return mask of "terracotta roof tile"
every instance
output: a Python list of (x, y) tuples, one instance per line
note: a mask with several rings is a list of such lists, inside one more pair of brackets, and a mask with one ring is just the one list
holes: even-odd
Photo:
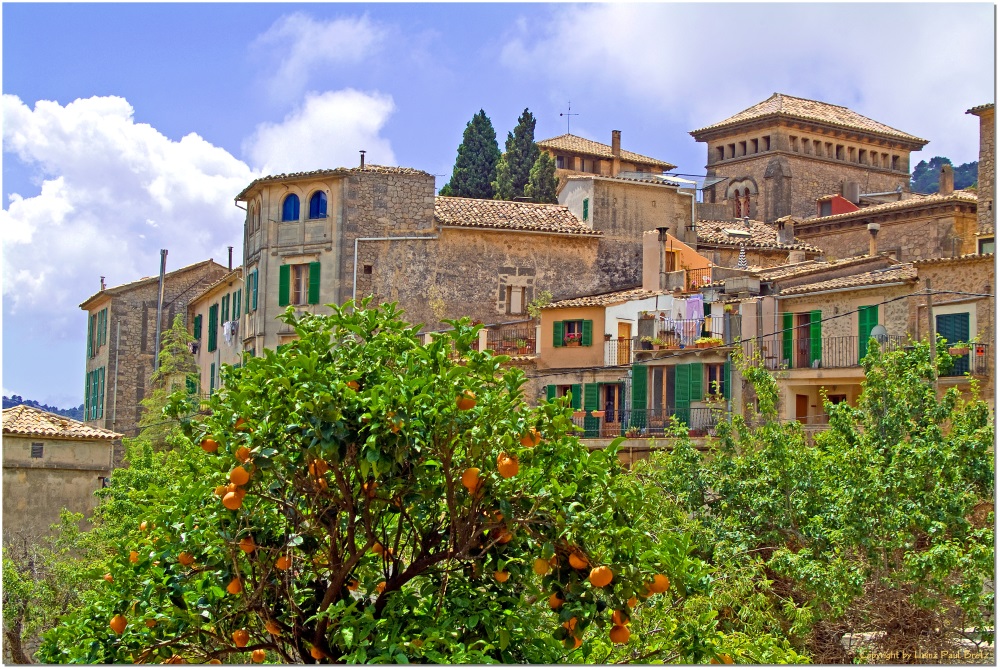
[[(117, 295), (150, 283), (159, 281), (159, 275), (151, 277), (147, 277), (131, 282), (108, 288), (89, 297), (79, 305), (81, 308), (86, 309), (85, 305), (99, 297)], [(164, 277), (167, 279), (207, 264), (214, 264), (223, 270), (228, 271), (225, 267), (214, 262), (214, 258), (191, 264), (169, 272), (165, 273)]]
[(189, 304), (194, 303), (219, 286), (224, 284), (233, 279), (242, 279), (242, 266), (239, 266), (221, 277), (221, 278), (201, 291), (189, 300)]
[[(872, 257), (866, 255), (828, 261), (817, 259), (768, 267), (751, 267), (746, 274), (766, 282), (781, 281), (803, 277), (810, 275), (872, 262)], [(725, 280), (719, 280), (705, 286), (725, 286)], [(887, 257), (883, 257), (886, 264), (892, 263)]]
[(963, 191), (956, 191), (949, 195), (931, 194), (933, 195), (915, 194), (904, 200), (863, 207), (855, 211), (821, 217), (816, 217), (800, 220), (796, 226), (806, 226), (848, 219), (855, 217), (866, 217), (872, 214), (909, 209), (948, 202), (978, 203), (978, 197), (974, 192)]
[(917, 266), (924, 265), (949, 263), (950, 262), (961, 262), (985, 259), (993, 259), (994, 253), (974, 253), (972, 254), (966, 254), (955, 257), (943, 257), (927, 259), (913, 260), (913, 264)]
[(742, 242), (749, 248), (762, 248), (792, 250), (803, 250), (820, 253), (821, 249), (812, 245), (801, 242), (790, 244), (778, 243), (778, 229), (760, 221), (749, 220), (751, 237), (745, 238), (730, 235), (727, 230), (747, 231), (746, 227), (742, 221), (729, 220), (725, 221), (709, 220), (697, 220), (696, 225), (698, 243), (722, 245), (737, 247)]
[(295, 180), (308, 178), (313, 179), (335, 176), (347, 176), (353, 174), (365, 173), (431, 176), (427, 172), (413, 168), (390, 166), (382, 166), (373, 164), (363, 167), (325, 169), (300, 172), (284, 173), (262, 177), (254, 180), (234, 199), (241, 202), (251, 190), (260, 185), (270, 183)]
[[(612, 146), (570, 134), (565, 134), (560, 136), (536, 142), (538, 146), (542, 149), (589, 155), (609, 160), (613, 159)], [(621, 160), (629, 162), (658, 167), (664, 170), (669, 170), (678, 166), (664, 161), (635, 153), (630, 151), (621, 150), (620, 155)]]
[(906, 133), (861, 115), (845, 107), (778, 93), (774, 93), (771, 97), (720, 122), (692, 131), (691, 135), (696, 136), (706, 131), (732, 126), (740, 123), (773, 115), (790, 118), (822, 122), (830, 125), (873, 133), (903, 139), (908, 141), (926, 144), (927, 140)]
[(640, 288), (636, 288), (623, 291), (572, 298), (551, 303), (542, 309), (581, 307), (601, 307), (624, 303), (629, 301), (654, 297), (660, 295), (670, 295), (670, 292), (649, 290)]
[(861, 273), (815, 283), (797, 286), (780, 291), (779, 296), (788, 296), (840, 289), (855, 288), (884, 284), (915, 281), (917, 277), (917, 272), (913, 264), (902, 264), (879, 270)]
[(439, 225), (478, 228), (531, 231), (575, 235), (598, 236), (602, 233), (583, 225), (570, 211), (567, 207), (561, 205), (438, 196), (435, 200), (435, 219)]
[(977, 115), (984, 111), (989, 110), (994, 108), (994, 103), (988, 103), (973, 107), (965, 112), (968, 114), (972, 114)]
[(74, 439), (111, 440), (122, 438), (121, 434), (90, 426), (73, 419), (25, 405), (18, 406), (2, 410), (2, 434), (7, 435), (22, 435), (26, 436)]

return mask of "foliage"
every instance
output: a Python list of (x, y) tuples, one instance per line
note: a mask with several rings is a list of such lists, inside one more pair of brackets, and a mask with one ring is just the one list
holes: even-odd
[(451, 179), (442, 190), (440, 194), (460, 197), (490, 199), (494, 194), (492, 183), (496, 177), (496, 165), (500, 157), (495, 131), (489, 119), (481, 109), (467, 125), (458, 152)]
[(540, 150), (534, 140), (534, 133), (536, 121), (531, 112), (526, 107), (519, 117), (518, 122), (513, 131), (508, 133), (504, 153), (497, 167), (497, 177), (493, 184), (496, 199), (509, 200), (527, 194), (526, 189), (529, 182), (531, 170), (540, 154)]
[[(139, 423), (140, 432), (137, 439), (147, 442), (157, 449), (169, 448), (169, 437), (176, 424), (165, 418), (162, 411), (168, 405), (168, 396), (175, 391), (187, 388), (189, 378), (195, 381), (198, 377), (198, 368), (194, 355), (190, 352), (189, 345), (195, 339), (187, 332), (182, 315), (177, 315), (172, 325), (163, 334), (157, 369), (151, 377), (152, 392), (140, 402), (143, 410)], [(197, 391), (197, 381), (192, 390)]]
[[(698, 662), (716, 653), (713, 618), (704, 610), (687, 619), (687, 602), (706, 592), (710, 581), (703, 562), (689, 554), (689, 540), (669, 532), (647, 533), (645, 523), (652, 515), (636, 482), (618, 464), (616, 445), (591, 453), (573, 437), (571, 416), (564, 399), (529, 410), (521, 396), (522, 373), (501, 366), (506, 359), (471, 349), (478, 331), (464, 320), (426, 346), (393, 306), (372, 307), (368, 300), (324, 316), (283, 314), (300, 338), (279, 353), (268, 351), (238, 369), (224, 368), (224, 388), (209, 399), (210, 416), (190, 418), (194, 400), (175, 393), (169, 410), (180, 419), (185, 435), (169, 453), (143, 452), (171, 473), (149, 485), (150, 501), (142, 507), (146, 529), (126, 531), (110, 565), (114, 579), (48, 634), (39, 656), (45, 662), (144, 662), (177, 657), (202, 662), (214, 657), (245, 663), (251, 650), (264, 649), (273, 662), (312, 662), (314, 657), (351, 662), (578, 662), (608, 651), (605, 641), (613, 609), (631, 613), (627, 602), (660, 572), (670, 578), (670, 590), (638, 607), (660, 608), (669, 628), (655, 654)], [(250, 477), (236, 510), (223, 507), (215, 493), (243, 458)], [(589, 570), (572, 569), (567, 559), (575, 551), (614, 571), (612, 583), (599, 589), (587, 581)], [(128, 619), (124, 633), (116, 636), (107, 623), (118, 613)], [(502, 453), (515, 456), (520, 463), (514, 475), (500, 465)], [(541, 435), (537, 447), (521, 446), (533, 428)], [(546, 604), (553, 592), (566, 601), (554, 612)], [(248, 630), (248, 646), (236, 646), (233, 633)], [(208, 454), (198, 446), (210, 436), (219, 449)], [(532, 570), (538, 558), (550, 563), (544, 577)], [(238, 594), (226, 593), (235, 578), (242, 587)]]
[(556, 192), (558, 181), (555, 175), (555, 161), (548, 153), (541, 152), (531, 169), (529, 181), (525, 189), (525, 194), (532, 198), (536, 203), (558, 203)]
[[(939, 189), (939, 179), (941, 167), (946, 164), (952, 165), (951, 160), (945, 157), (935, 156), (930, 161), (922, 160), (915, 166), (912, 174), (910, 186), (912, 191), (918, 193), (936, 193)], [(959, 190), (964, 189), (977, 183), (978, 175), (978, 160), (953, 167), (954, 173), (954, 189)]]
[(551, 292), (547, 290), (540, 290), (533, 300), (527, 303), (526, 308), (527, 313), (534, 319), (538, 319), (543, 308), (552, 302), (553, 296)]

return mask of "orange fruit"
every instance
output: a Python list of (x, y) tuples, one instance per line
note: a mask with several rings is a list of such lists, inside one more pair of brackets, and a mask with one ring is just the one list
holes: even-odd
[(127, 621), (125, 617), (120, 614), (116, 614), (110, 621), (109, 625), (112, 629), (117, 635), (121, 635), (125, 629), (127, 625)]
[(270, 620), (265, 623), (265, 629), (270, 633), (277, 636), (281, 635), (281, 629), (277, 622), (272, 620)]
[(472, 467), (465, 470), (461, 479), (463, 485), (472, 493), (478, 487), (481, 480), (479, 475), (480, 469)]
[(553, 593), (549, 598), (548, 602), (550, 609), (555, 610), (562, 606), (565, 601), (563, 599), (559, 598), (557, 594)]
[(129, 556), (129, 561), (134, 564), (138, 562), (139, 560), (139, 556), (137, 551), (133, 550), (131, 550)]
[(240, 508), (242, 504), (242, 496), (235, 492), (225, 494), (223, 498), (223, 505), (230, 510), (235, 510)]
[(320, 660), (326, 658), (326, 654), (321, 650), (317, 647), (313, 646), (310, 651), (310, 655), (316, 660)]
[(224, 496), (227, 492), (227, 487), (224, 485), (218, 485), (214, 490), (215, 495), (220, 497)]
[(613, 624), (623, 626), (628, 624), (630, 620), (626, 617), (622, 611), (618, 610), (614, 610), (612, 614), (612, 620)]
[(229, 477), (230, 481), (237, 486), (244, 486), (249, 482), (250, 476), (248, 472), (241, 466), (237, 466), (230, 472)]
[(612, 582), (614, 575), (612, 570), (606, 566), (600, 566), (591, 570), (589, 578), (592, 585), (597, 588), (602, 588), (608, 585)]
[(150, 628), (155, 627), (156, 623), (156, 619), (146, 619), (145, 621), (145, 625)]
[(729, 654), (723, 653), (718, 655), (718, 657), (714, 657), (710, 660), (710, 664), (733, 664), (733, 659)]
[(573, 649), (579, 648), (580, 647), (582, 643), (582, 639), (578, 637), (574, 636), (573, 638), (574, 642)]
[(236, 420), (234, 427), (236, 430), (249, 431), (250, 428), (246, 421), (241, 417)]
[(325, 474), (329, 469), (326, 461), (321, 458), (317, 458), (309, 464), (308, 472), (315, 477), (319, 477)]
[(250, 449), (245, 446), (241, 446), (236, 450), (235, 455), (236, 459), (245, 464), (250, 458), (251, 454)]
[(575, 630), (576, 625), (579, 620), (575, 616), (570, 619), (562, 624), (565, 629), (571, 633)]
[(261, 649), (257, 649), (252, 652), (251, 656), (253, 663), (261, 663), (265, 660), (266, 654), (265, 650)]
[(207, 662), (209, 663), (207, 664), (222, 664), (221, 660), (217, 658), (213, 658)]
[(355, 391), (358, 391), (360, 387), (359, 383), (355, 380), (349, 380), (346, 385), (350, 388)]
[(520, 444), (526, 448), (532, 448), (538, 445), (541, 441), (541, 436), (537, 428), (531, 427), (525, 434), (520, 437)]
[(106, 573), (103, 578), (106, 582), (113, 582), (113, 577), (111, 573)]
[(357, 579), (352, 579), (347, 582), (347, 587), (349, 591), (355, 591), (359, 589), (360, 584)]
[(497, 463), (498, 471), (503, 478), (512, 478), (518, 473), (519, 467), (518, 459), (514, 456), (501, 453), (498, 457)]
[(234, 577), (228, 585), (226, 589), (228, 593), (235, 595), (241, 593), (243, 589), (241, 581), (238, 577)]
[(144, 520), (140, 524), (140, 530), (144, 532), (147, 530), (148, 526), (148, 522)]
[(191, 565), (194, 561), (193, 555), (186, 551), (182, 551), (178, 556), (178, 562), (182, 565), (186, 567)]
[(372, 553), (379, 555), (383, 554), (385, 550), (382, 544), (378, 542), (375, 542), (371, 549)]
[(249, 640), (249, 634), (245, 629), (240, 629), (235, 631), (232, 635), (232, 639), (237, 647), (244, 647), (248, 644)]
[(253, 536), (247, 536), (240, 540), (239, 544), (239, 548), (244, 552), (249, 554), (255, 551), (257, 547), (252, 537)]
[(533, 562), (533, 570), (536, 575), (543, 576), (548, 573), (549, 569), (549, 562), (544, 559), (540, 558), (536, 558)]
[(638, 601), (636, 597), (634, 596), (630, 598), (629, 598), (627, 602), (627, 604), (630, 609), (635, 607)]
[(630, 631), (625, 625), (614, 625), (611, 629), (610, 634), (610, 638), (613, 644), (623, 644), (627, 643), (630, 637)]
[(654, 577), (653, 581), (649, 586), (649, 590), (655, 593), (665, 593), (669, 588), (670, 583), (668, 578), (662, 574), (658, 574)]
[(377, 482), (374, 481), (370, 482), (365, 482), (362, 487), (362, 490), (369, 499), (374, 498), (376, 494)]
[(506, 544), (510, 542), (513, 538), (513, 534), (505, 528), (495, 530), (498, 544)]
[(175, 654), (162, 663), (164, 664), (185, 664), (188, 662), (180, 656)]
[(239, 488), (236, 484), (232, 483), (231, 483), (226, 485), (225, 486), (224, 488), (226, 493), (236, 492)]
[(283, 555), (276, 560), (275, 566), (277, 569), (283, 571), (288, 569), (291, 565), (291, 559), (287, 555)]
[(202, 441), (200, 446), (205, 452), (209, 453), (213, 453), (217, 451), (220, 444), (209, 436)]
[(376, 590), (379, 594), (383, 593), (386, 587), (386, 581), (382, 581), (376, 586)]
[(586, 569), (589, 565), (589, 561), (583, 553), (578, 550), (573, 550), (569, 556), (569, 562), (572, 568), (579, 570)]
[(461, 394), (456, 397), (456, 404), (459, 410), (466, 411), (472, 409), (476, 404), (476, 396), (473, 391), (465, 389)]
[(493, 573), (495, 578), (499, 583), (503, 583), (507, 582), (510, 576), (510, 572), (498, 570)]

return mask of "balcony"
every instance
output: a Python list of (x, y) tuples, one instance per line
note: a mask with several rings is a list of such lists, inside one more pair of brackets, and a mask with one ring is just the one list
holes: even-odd
[[(721, 318), (685, 319), (640, 318), (639, 329), (640, 336), (629, 338), (613, 338), (605, 342), (605, 366), (625, 366), (663, 356), (676, 354), (680, 350), (705, 348), (714, 349), (731, 346), (740, 340), (740, 316), (733, 314), (727, 314)], [(717, 338), (718, 342), (714, 343), (697, 342), (706, 338)]]
[(528, 321), (515, 324), (492, 326), (487, 328), (486, 343), (486, 349), (492, 350), (495, 354), (514, 355), (536, 354), (536, 329), (534, 321)]
[(577, 436), (584, 438), (613, 438), (621, 436), (636, 437), (666, 437), (676, 422), (682, 422), (687, 425), (691, 436), (703, 436), (715, 428), (719, 421), (728, 418), (730, 413), (722, 408), (712, 407), (683, 407), (636, 410), (628, 409), (609, 411), (587, 411), (577, 410), (573, 416), (573, 424), (584, 431)]
[[(862, 341), (858, 336), (819, 337), (819, 351), (813, 351), (816, 341), (811, 338), (792, 338), (770, 337), (750, 339), (742, 343), (745, 355), (749, 358), (756, 352), (760, 354), (765, 368), (769, 370), (790, 369), (831, 369), (860, 367), (860, 361), (867, 352), (868, 341)], [(910, 339), (906, 336), (888, 335), (880, 345), (884, 351), (893, 351), (906, 346)]]
[(989, 372), (988, 362), (989, 358), (989, 345), (974, 343), (967, 346), (968, 352), (964, 354), (952, 354), (953, 364), (950, 369), (942, 373), (941, 377), (949, 378), (963, 376), (967, 373), (973, 376), (987, 376)]

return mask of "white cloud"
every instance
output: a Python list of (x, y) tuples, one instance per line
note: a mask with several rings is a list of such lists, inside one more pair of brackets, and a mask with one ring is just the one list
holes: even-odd
[(110, 96), (76, 100), (64, 106), (52, 101), (38, 101), (32, 110), (16, 96), (3, 95), (3, 150), (36, 169), (43, 181), (39, 195), (27, 197), (11, 193), (7, 209), (0, 213), (0, 231), (4, 253), (3, 280), (4, 312), (16, 318), (18, 327), (55, 339), (78, 339), (79, 303), (99, 289), (99, 276), (106, 276), (109, 287), (158, 272), (160, 247), (169, 249), (168, 268), (176, 268), (211, 257), (224, 262), (227, 245), (241, 246), (242, 212), (233, 205), (233, 197), (256, 176), (247, 165), (193, 133), (175, 142), (148, 125), (134, 122), (133, 109), (124, 98)]
[(253, 47), (267, 53), (275, 62), (275, 70), (266, 83), (273, 100), (285, 100), (298, 97), (304, 91), (311, 76), (327, 68), (362, 63), (382, 43), (386, 35), (385, 29), (363, 16), (356, 18), (341, 18), (328, 21), (318, 21), (305, 14), (297, 12), (280, 18), (253, 42)]
[[(984, 3), (948, 4), (912, 3), (870, 4), (817, 3), (739, 4), (613, 4), (559, 5), (547, 21), (516, 22), (500, 54), (501, 61), (529, 85), (542, 85), (552, 92), (553, 104), (589, 97), (591, 110), (608, 100), (617, 108), (642, 106), (650, 114), (690, 130), (717, 122), (778, 92), (844, 105), (876, 120), (932, 141), (923, 154), (942, 154), (961, 162), (978, 158), (978, 123), (963, 113), (967, 108), (993, 100), (994, 68), (994, 7)], [(693, 143), (679, 132), (670, 142), (679, 146)], [(614, 36), (610, 39), (589, 39), (595, 35)]]
[(282, 122), (260, 124), (244, 144), (243, 150), (253, 165), (260, 167), (264, 174), (322, 169), (356, 165), (360, 161), (359, 150), (366, 150), (366, 162), (375, 164), (395, 165), (395, 157), (388, 140), (380, 136), (380, 132), (395, 107), (391, 96), (347, 89), (340, 91), (307, 94), (302, 106), (288, 114)]

